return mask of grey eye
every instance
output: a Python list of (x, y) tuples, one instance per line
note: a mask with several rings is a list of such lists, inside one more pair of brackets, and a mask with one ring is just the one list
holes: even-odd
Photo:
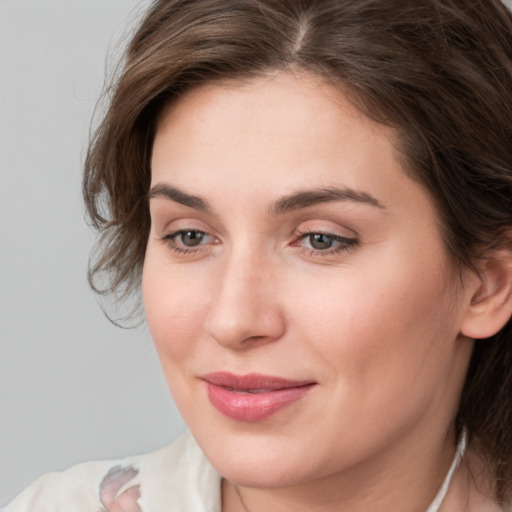
[(318, 250), (323, 250), (328, 249), (332, 247), (334, 241), (333, 237), (325, 234), (318, 233), (309, 235), (309, 241), (312, 248)]
[(193, 247), (199, 245), (203, 240), (205, 236), (204, 232), (193, 230), (187, 231), (181, 232), (179, 236), (181, 241), (183, 245), (189, 247)]

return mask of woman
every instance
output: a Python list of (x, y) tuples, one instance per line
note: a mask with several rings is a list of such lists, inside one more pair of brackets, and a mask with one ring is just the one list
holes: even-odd
[[(152, 5), (130, 44), (122, 72), (113, 88), (109, 109), (92, 142), (85, 165), (84, 193), (90, 217), (100, 232), (103, 251), (90, 272), (95, 290), (128, 296), (141, 288), (147, 321), (170, 388), (191, 433), (160, 452), (113, 462), (87, 463), (38, 480), (5, 510), (193, 511), (247, 512), (300, 510), (490, 512), (512, 509), (512, 100), (512, 16), (498, 0), (158, 0)], [(97, 284), (106, 273), (109, 285)]]

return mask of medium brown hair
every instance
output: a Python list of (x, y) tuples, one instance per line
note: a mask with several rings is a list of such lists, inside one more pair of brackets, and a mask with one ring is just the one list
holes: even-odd
[[(503, 239), (503, 231), (512, 227), (512, 15), (499, 0), (157, 0), (152, 4), (128, 46), (122, 70), (110, 91), (110, 106), (91, 141), (85, 164), (83, 189), (89, 217), (101, 234), (99, 251), (90, 266), (90, 283), (97, 292), (128, 294), (139, 287), (150, 223), (147, 198), (150, 182), (150, 159), (157, 118), (164, 108), (193, 87), (216, 80), (240, 80), (277, 70), (300, 69), (323, 77), (338, 85), (365, 115), (396, 130), (408, 174), (424, 186), (436, 203), (444, 240), (449, 254), (460, 264), (476, 269), (483, 248), (493, 247)], [(496, 498), (502, 503), (512, 498), (512, 327), (510, 320), (503, 330), (488, 340), (476, 342), (458, 414), (458, 426), (466, 425), (492, 472)], [(108, 274), (107, 283), (100, 287), (97, 278)]]

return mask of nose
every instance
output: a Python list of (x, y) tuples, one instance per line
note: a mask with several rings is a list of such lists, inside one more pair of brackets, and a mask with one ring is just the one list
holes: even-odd
[(252, 257), (231, 255), (221, 268), (216, 281), (216, 288), (206, 321), (206, 330), (208, 334), (224, 347), (236, 350), (241, 350), (278, 340), (283, 334), (285, 330), (285, 321), (282, 309), (279, 303), (277, 288), (278, 284), (271, 263), (253, 255)]

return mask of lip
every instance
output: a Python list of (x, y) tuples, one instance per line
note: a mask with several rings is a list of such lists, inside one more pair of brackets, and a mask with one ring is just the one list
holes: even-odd
[(206, 384), (208, 397), (213, 406), (224, 415), (234, 420), (250, 422), (261, 421), (268, 418), (284, 408), (300, 399), (308, 393), (316, 383), (309, 380), (291, 380), (279, 377), (256, 374), (236, 375), (226, 372), (217, 372), (206, 374), (201, 377)]

